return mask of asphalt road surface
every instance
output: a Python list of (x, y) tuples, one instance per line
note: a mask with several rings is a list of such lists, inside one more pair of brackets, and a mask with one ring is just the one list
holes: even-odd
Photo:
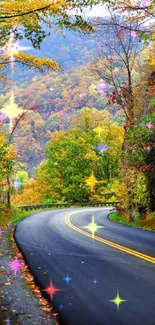
[[(53, 306), (59, 311), (60, 323), (64, 325), (155, 325), (155, 233), (114, 223), (107, 218), (110, 208), (85, 208), (81, 209), (75, 209), (55, 210), (37, 213), (27, 218), (17, 225), (15, 233), (15, 238), (25, 257), (27, 263), (41, 289), (50, 291), (51, 292), (43, 291), (52, 302)], [(93, 221), (92, 216), (94, 216), (94, 222), (103, 228), (98, 228), (93, 237), (93, 228), (89, 229), (84, 227), (89, 225)], [(62, 290), (54, 292), (54, 287)]]

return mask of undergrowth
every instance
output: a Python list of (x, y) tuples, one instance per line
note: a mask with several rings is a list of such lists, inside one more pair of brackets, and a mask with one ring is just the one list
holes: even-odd
[(118, 223), (120, 223), (133, 227), (142, 228), (148, 230), (155, 231), (155, 213), (148, 213), (145, 220), (141, 220), (137, 218), (135, 221), (128, 221), (128, 218), (125, 216), (120, 216), (115, 212), (109, 215), (109, 219)]

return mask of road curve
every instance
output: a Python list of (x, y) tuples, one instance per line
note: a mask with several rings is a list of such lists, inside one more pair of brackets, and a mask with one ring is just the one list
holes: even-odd
[[(111, 222), (107, 217), (109, 213), (110, 208), (85, 208), (81, 209), (75, 209), (55, 210), (37, 213), (25, 219), (17, 225), (15, 233), (15, 238), (25, 257), (26, 261), (40, 286), (41, 290), (47, 289), (51, 281), (54, 287), (62, 290), (54, 293), (52, 299), (53, 306), (59, 311), (60, 323), (64, 325), (155, 325), (155, 233), (144, 230), (129, 227)], [(97, 229), (93, 239), (92, 232), (85, 227), (92, 222), (92, 215), (97, 225), (102, 226), (102, 228)], [(46, 297), (50, 298), (48, 292)]]

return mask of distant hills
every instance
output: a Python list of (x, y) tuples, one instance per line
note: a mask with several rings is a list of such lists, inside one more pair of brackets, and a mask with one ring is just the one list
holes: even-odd
[[(86, 35), (73, 31), (64, 30), (65, 37), (53, 31), (43, 40), (40, 50), (30, 48), (27, 53), (42, 57), (47, 57), (55, 60), (60, 63), (64, 69), (64, 73), (52, 73), (43, 75), (39, 72), (27, 69), (26, 67), (18, 69), (18, 65), (13, 76), (13, 82), (4, 85), (1, 91), (1, 106), (9, 101), (11, 87), (15, 88), (15, 100), (19, 107), (23, 107), (25, 102), (26, 104), (31, 97), (30, 105), (33, 106), (33, 113), (28, 113), (16, 131), (14, 139), (14, 144), (20, 155), (20, 161), (27, 164), (30, 175), (33, 169), (44, 157), (44, 153), (45, 145), (50, 137), (50, 133), (57, 130), (70, 128), (72, 118), (77, 115), (80, 110), (86, 107), (103, 111), (102, 117), (121, 125), (125, 115), (114, 105), (108, 108), (106, 96), (102, 96), (97, 92), (96, 87), (100, 80), (95, 78), (90, 68), (91, 63), (99, 54), (99, 44), (94, 34), (90, 35)], [(20, 45), (26, 47), (30, 47), (30, 42), (23, 40)], [(8, 124), (8, 119), (4, 122)], [(7, 73), (9, 76), (9, 68)]]

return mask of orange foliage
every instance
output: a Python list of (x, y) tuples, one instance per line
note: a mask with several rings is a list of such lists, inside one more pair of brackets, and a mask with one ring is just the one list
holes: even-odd
[(18, 194), (12, 195), (12, 203), (18, 206), (20, 205), (24, 205), (39, 204), (41, 201), (41, 197), (40, 193), (39, 193), (35, 190), (31, 188), (25, 188), (23, 193), (22, 194)]

